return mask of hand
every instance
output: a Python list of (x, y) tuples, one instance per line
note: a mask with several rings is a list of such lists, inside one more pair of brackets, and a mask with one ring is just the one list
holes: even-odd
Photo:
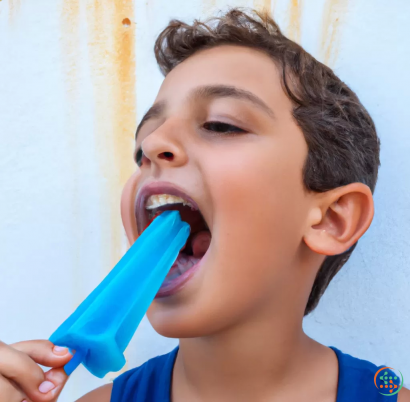
[[(20, 342), (8, 345), (0, 341), (0, 402), (21, 402), (25, 400), (28, 402), (55, 402), (69, 378), (62, 367), (73, 357), (66, 347), (61, 350), (55, 349), (54, 344), (47, 340), (33, 340)], [(45, 373), (38, 364), (48, 367), (53, 368)]]

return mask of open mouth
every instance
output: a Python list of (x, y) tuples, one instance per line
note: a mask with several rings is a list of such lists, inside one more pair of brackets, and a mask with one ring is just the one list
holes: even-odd
[(156, 297), (164, 297), (176, 293), (192, 276), (199, 268), (202, 260), (210, 246), (211, 240), (211, 233), (205, 220), (196, 203), (187, 195), (173, 186), (165, 186), (153, 183), (141, 189), (137, 197), (135, 210), (138, 224), (138, 232), (141, 234), (149, 225), (153, 220), (163, 212), (169, 210), (178, 210), (182, 220), (189, 224), (191, 231), (186, 243), (180, 252), (163, 283)]

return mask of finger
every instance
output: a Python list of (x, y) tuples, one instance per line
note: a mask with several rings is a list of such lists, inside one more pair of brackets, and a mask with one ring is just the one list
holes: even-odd
[(25, 397), (24, 393), (13, 383), (1, 375), (0, 376), (0, 402), (21, 402)]
[(56, 386), (53, 390), (49, 391), (53, 398), (52, 401), (56, 401), (58, 397), (62, 391), (69, 377), (68, 377), (63, 368), (54, 368), (45, 373), (44, 372), (46, 381), (49, 381), (57, 385)]
[[(45, 375), (43, 371), (29, 355), (23, 352), (1, 342), (0, 343), (0, 373), (2, 376), (15, 382), (29, 398), (37, 402), (50, 402), (53, 396), (51, 390), (61, 385), (61, 383), (53, 383), (45, 379)], [(23, 346), (23, 350), (29, 350), (27, 344), (32, 343), (30, 342)]]
[[(17, 383), (16, 383), (12, 380), (6, 379), (6, 381), (9, 381), (23, 396), (23, 400), (20, 402), (35, 402), (28, 398), (28, 397), (22, 390), (18, 385)], [(1, 399), (0, 402), (2, 402)]]
[(29, 341), (24, 341), (8, 345), (15, 349), (26, 354), (33, 360), (37, 363), (47, 367), (51, 367), (55, 368), (64, 366), (73, 356), (66, 347), (60, 350), (51, 342), (47, 340), (33, 340)]

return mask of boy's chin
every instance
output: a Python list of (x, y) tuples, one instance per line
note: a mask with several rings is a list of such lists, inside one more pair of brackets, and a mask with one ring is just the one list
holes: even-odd
[(195, 314), (193, 310), (189, 311), (186, 309), (181, 308), (181, 311), (164, 311), (162, 306), (151, 305), (151, 306), (147, 313), (147, 317), (150, 323), (156, 332), (164, 337), (173, 338), (192, 338), (208, 336), (214, 334), (220, 330), (215, 324), (218, 324), (213, 320), (208, 320), (205, 315)]

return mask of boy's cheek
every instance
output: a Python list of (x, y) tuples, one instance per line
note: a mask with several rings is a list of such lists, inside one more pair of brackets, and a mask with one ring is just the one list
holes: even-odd
[(239, 321), (246, 315), (256, 314), (267, 305), (274, 301), (279, 291), (285, 287), (286, 279), (290, 274), (285, 265), (289, 257), (288, 252), (281, 242), (276, 243), (270, 239), (264, 239), (262, 235), (256, 239), (254, 230), (250, 230), (250, 235), (243, 227), (232, 224), (232, 230), (217, 229), (215, 236), (218, 242), (212, 251), (211, 259), (205, 264), (195, 280), (176, 303), (151, 306), (148, 317), (155, 330), (164, 336), (181, 337), (203, 336), (219, 330), (226, 326)]
[(127, 181), (123, 189), (121, 197), (121, 216), (124, 228), (130, 245), (131, 245), (137, 240), (138, 236), (137, 225), (136, 225), (134, 205), (136, 194), (138, 184), (141, 178), (141, 170), (137, 168), (137, 170)]

